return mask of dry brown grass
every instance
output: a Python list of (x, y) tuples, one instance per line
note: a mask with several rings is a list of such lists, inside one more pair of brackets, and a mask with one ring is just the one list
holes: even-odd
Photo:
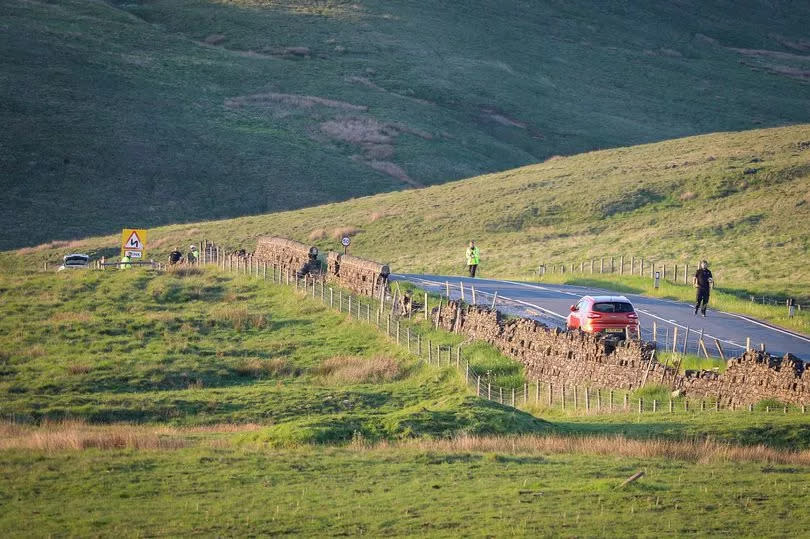
[(39, 358), (46, 354), (46, 350), (43, 345), (36, 344), (38, 345), (33, 345), (28, 347), (23, 353), (26, 356), (31, 359)]
[(142, 427), (129, 425), (92, 426), (79, 421), (66, 420), (59, 422), (45, 422), (39, 427), (26, 427), (8, 423), (0, 423), (0, 450), (17, 449), (40, 450), (44, 451), (81, 450), (94, 448), (107, 450), (118, 449), (162, 450), (184, 448), (190, 444), (171, 429)]
[(370, 359), (353, 356), (336, 356), (325, 361), (314, 370), (315, 374), (331, 382), (352, 384), (363, 383), (378, 383), (394, 381), (404, 374), (400, 364), (394, 359), (388, 357), (380, 356)]
[(682, 201), (686, 201), (695, 199), (697, 197), (696, 193), (695, 193), (691, 191), (688, 191), (683, 193), (677, 198)]
[[(94, 449), (111, 450), (127, 449), (148, 450), (168, 450), (179, 449), (197, 444), (200, 440), (193, 439), (193, 434), (206, 434), (231, 433), (258, 430), (261, 426), (253, 423), (239, 424), (218, 424), (194, 427), (176, 428), (124, 424), (104, 425), (91, 425), (79, 420), (65, 420), (63, 421), (46, 421), (38, 426), (24, 425), (11, 422), (0, 422), (0, 450), (20, 449), (53, 452), (57, 451)], [(217, 440), (221, 443), (230, 445), (228, 440)]]
[(619, 436), (593, 436), (530, 435), (509, 437), (489, 437), (461, 436), (450, 439), (414, 439), (393, 443), (385, 442), (364, 445), (365, 448), (379, 449), (402, 448), (451, 453), (470, 452), (521, 454), (578, 454), (640, 458), (662, 458), (705, 463), (719, 461), (748, 462), (762, 462), (810, 466), (810, 450), (798, 451), (788, 451), (771, 448), (762, 445), (752, 446), (738, 446), (706, 440), (677, 441), (654, 439), (648, 440), (632, 439)]
[(240, 361), (233, 369), (236, 374), (240, 376), (256, 378), (268, 378), (288, 376), (294, 376), (300, 374), (300, 370), (295, 367), (285, 359), (281, 358), (266, 360), (258, 358), (252, 358)]
[(86, 312), (57, 312), (52, 315), (49, 322), (59, 325), (63, 325), (75, 323), (87, 323), (94, 319), (92, 315)]
[(321, 228), (318, 228), (313, 230), (309, 233), (308, 238), (311, 241), (315, 241), (325, 239), (328, 235), (325, 229)]
[(222, 305), (212, 311), (212, 317), (215, 321), (230, 323), (235, 330), (239, 332), (251, 328), (261, 329), (266, 327), (267, 320), (264, 314), (252, 313), (245, 306), (236, 304), (238, 305)]
[(92, 371), (92, 367), (84, 364), (77, 364), (73, 363), (75, 364), (70, 364), (66, 366), (66, 370), (69, 374), (74, 375), (86, 374)]
[(345, 226), (343, 227), (338, 227), (332, 230), (331, 236), (335, 239), (340, 239), (347, 236), (351, 237), (362, 232), (362, 229), (352, 226)]
[(203, 270), (198, 266), (183, 264), (177, 264), (175, 265), (167, 266), (166, 271), (170, 274), (177, 277), (183, 277), (194, 276), (203, 274)]
[(58, 241), (53, 241), (33, 246), (35, 247), (24, 247), (21, 249), (17, 249), (17, 253), (24, 255), (28, 255), (42, 251), (45, 251), (49, 249), (58, 249), (64, 247), (68, 247), (72, 244), (78, 244), (82, 242), (74, 241), (75, 242), (56, 240)]

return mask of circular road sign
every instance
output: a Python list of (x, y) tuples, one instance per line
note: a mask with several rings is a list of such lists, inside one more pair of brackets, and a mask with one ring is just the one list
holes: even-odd
[(351, 241), (350, 237), (347, 236), (342, 238), (341, 243), (344, 247), (348, 247), (350, 245)]

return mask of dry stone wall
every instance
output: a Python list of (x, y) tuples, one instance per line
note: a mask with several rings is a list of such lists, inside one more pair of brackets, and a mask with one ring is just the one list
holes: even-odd
[(372, 297), (378, 297), (386, 285), (390, 272), (388, 266), (372, 261), (349, 255), (341, 254), (329, 251), (327, 258), (327, 280), (335, 283), (356, 293)]
[[(387, 280), (390, 272), (388, 266), (361, 258), (330, 251), (326, 255), (327, 267), (326, 275), (322, 276), (319, 271), (309, 271), (309, 274), (335, 284), (359, 294), (378, 298), (381, 289), (387, 286)], [(282, 273), (289, 271), (292, 275), (300, 270), (308, 263), (310, 254), (314, 247), (300, 242), (279, 237), (267, 237), (258, 239), (256, 249), (253, 255), (254, 259), (278, 267)]]
[(264, 237), (258, 239), (256, 249), (252, 257), (257, 260), (279, 268), (283, 274), (288, 271), (293, 274), (308, 263), (310, 250), (311, 246), (289, 239), (278, 237)]
[(723, 405), (742, 405), (770, 398), (798, 405), (810, 402), (810, 376), (802, 361), (792, 357), (776, 358), (759, 351), (748, 352), (741, 357), (729, 360), (727, 370), (721, 374), (711, 371), (689, 371), (684, 375), (678, 375), (672, 367), (662, 364), (655, 359), (653, 344), (635, 340), (620, 343), (616, 346), (598, 336), (578, 331), (562, 331), (529, 319), (504, 319), (497, 311), (452, 302), (432, 311), (433, 321), (438, 327), (491, 343), (504, 354), (523, 363), (530, 379), (554, 384), (588, 386), (596, 388), (617, 388), (634, 389), (650, 384), (664, 384), (691, 397), (717, 399)]
[(724, 405), (755, 403), (765, 399), (775, 399), (782, 402), (800, 405), (810, 403), (810, 370), (806, 369), (804, 362), (789, 354), (784, 357), (774, 357), (759, 351), (748, 351), (742, 356), (728, 360), (726, 371), (721, 374), (710, 371), (687, 371), (685, 375), (678, 377), (676, 387), (688, 395), (696, 395), (716, 398)]

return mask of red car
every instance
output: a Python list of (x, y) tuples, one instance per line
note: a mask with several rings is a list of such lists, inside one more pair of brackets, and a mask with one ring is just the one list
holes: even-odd
[(639, 326), (638, 316), (629, 300), (623, 296), (584, 296), (577, 304), (570, 306), (571, 313), (567, 316), (566, 324), (568, 329), (579, 329), (591, 333), (602, 333), (608, 335), (614, 335), (619, 338), (624, 338), (626, 330), (630, 335), (637, 335)]

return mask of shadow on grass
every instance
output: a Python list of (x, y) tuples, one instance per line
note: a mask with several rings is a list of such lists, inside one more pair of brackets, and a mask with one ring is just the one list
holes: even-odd
[(709, 422), (701, 425), (680, 421), (593, 423), (583, 423), (561, 421), (553, 423), (557, 434), (579, 436), (622, 436), (627, 438), (644, 440), (648, 439), (681, 440), (709, 440), (747, 446), (760, 445), (781, 449), (800, 450), (810, 449), (810, 424), (801, 423), (781, 425), (770, 424), (745, 426), (729, 424), (718, 428), (717, 423)]

